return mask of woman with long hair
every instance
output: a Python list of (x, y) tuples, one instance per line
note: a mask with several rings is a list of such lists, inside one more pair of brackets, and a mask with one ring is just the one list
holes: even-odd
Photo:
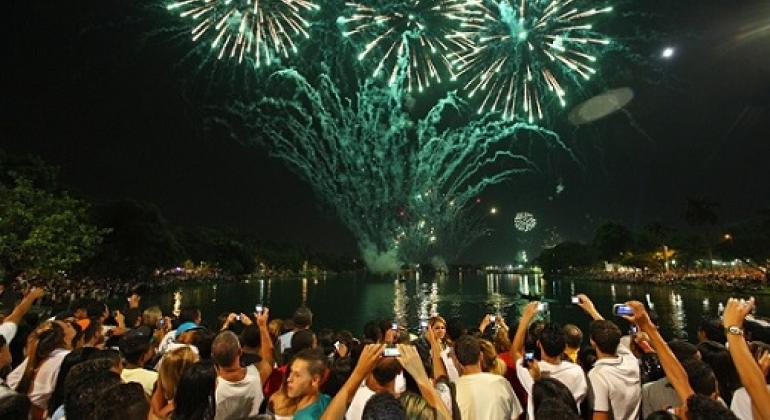
[(174, 410), (174, 399), (180, 379), (185, 370), (198, 361), (198, 355), (188, 347), (181, 347), (170, 352), (165, 355), (159, 369), (156, 387), (151, 400), (152, 413), (159, 418), (168, 418)]
[(429, 318), (429, 326), (435, 339), (441, 344), (441, 359), (443, 360), (448, 378), (453, 382), (459, 378), (459, 373), (454, 363), (451, 355), (452, 349), (452, 342), (447, 333), (447, 321), (442, 317), (437, 315)]
[(213, 420), (215, 416), (216, 408), (215, 394), (217, 375), (214, 365), (210, 362), (197, 362), (185, 370), (182, 375), (176, 388), (176, 392), (174, 396), (174, 403), (173, 420)]
[(31, 419), (42, 419), (47, 408), (49, 400), (54, 390), (61, 364), (64, 358), (71, 351), (71, 343), (76, 333), (71, 325), (63, 321), (53, 321), (43, 323), (34, 330), (27, 339), (26, 351), (27, 357), (16, 369), (9, 374), (7, 381), (8, 386), (20, 393), (28, 396), (32, 402)]

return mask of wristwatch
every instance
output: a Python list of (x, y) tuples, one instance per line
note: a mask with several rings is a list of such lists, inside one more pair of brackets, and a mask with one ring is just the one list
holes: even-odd
[(734, 325), (725, 328), (725, 333), (728, 334), (742, 336), (744, 335), (744, 332), (742, 328), (738, 326)]

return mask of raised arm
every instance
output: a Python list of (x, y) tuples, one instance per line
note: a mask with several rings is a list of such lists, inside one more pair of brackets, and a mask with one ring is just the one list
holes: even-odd
[(439, 395), (438, 391), (434, 388), (433, 383), (428, 377), (418, 353), (415, 347), (411, 345), (398, 345), (400, 355), (397, 359), (406, 371), (413, 377), (419, 388), (421, 394), (428, 404), (437, 411), (439, 419), (451, 419), (451, 414)]
[(515, 364), (517, 360), (522, 357), (524, 350), (524, 346), (527, 330), (530, 323), (537, 313), (540, 302), (534, 301), (527, 304), (524, 308), (523, 313), (518, 325), (510, 350), (512, 359)]
[[(264, 307), (262, 312), (254, 314), (258, 326), (260, 331), (260, 354), (262, 358), (258, 366), (262, 380), (262, 384), (266, 382), (272, 371), (274, 363), (273, 357), (273, 343), (268, 329), (269, 309), (270, 308)], [(241, 318), (248, 318), (244, 316)]]
[(726, 329), (729, 348), (729, 352), (738, 372), (741, 382), (750, 396), (753, 412), (759, 415), (759, 420), (770, 420), (770, 392), (767, 388), (761, 369), (754, 359), (743, 336), (743, 325), (746, 315), (752, 311), (755, 302), (753, 297), (747, 301), (730, 298), (727, 303), (723, 316), (723, 322)]
[[(3, 323), (8, 322), (18, 325), (23, 317), (30, 309), (32, 305), (37, 299), (42, 298), (45, 294), (45, 289), (36, 287), (31, 289), (22, 299), (20, 303), (16, 306), (10, 314), (4, 318)], [(13, 337), (6, 337), (7, 341), (10, 342)]]
[(433, 374), (433, 380), (435, 381), (444, 376), (448, 376), (448, 374), (442, 356), (441, 358), (442, 348), (441, 343), (435, 335), (433, 328), (429, 326), (426, 330), (425, 334), (431, 349), (431, 355)]
[(579, 299), (578, 306), (582, 309), (594, 320), (602, 320), (604, 319), (600, 313), (596, 309), (593, 303), (587, 295), (583, 294), (576, 295)]
[(625, 303), (634, 310), (634, 315), (625, 317), (628, 321), (636, 324), (641, 330), (647, 334), (653, 347), (656, 351), (665, 373), (669, 381), (674, 388), (681, 401), (686, 405), (687, 400), (694, 392), (689, 383), (688, 377), (686, 372), (658, 331), (656, 327), (651, 321), (643, 304), (637, 301), (630, 301)]
[(321, 417), (321, 420), (343, 420), (349, 403), (350, 403), (361, 384), (373, 369), (377, 362), (382, 356), (384, 345), (380, 344), (371, 344), (365, 346), (353, 371), (348, 379), (329, 404)]

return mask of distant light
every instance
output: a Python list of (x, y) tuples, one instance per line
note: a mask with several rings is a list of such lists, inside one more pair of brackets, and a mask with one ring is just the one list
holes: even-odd
[(495, 214), (497, 213), (497, 209), (496, 207), (492, 207), (490, 210), (490, 214)]
[(723, 235), (724, 240), (731, 240), (732, 238), (731, 234), (724, 234), (724, 237)]
[(675, 52), (674, 48), (672, 47), (667, 47), (662, 51), (661, 56), (662, 58), (667, 59), (668, 59), (672, 58)]

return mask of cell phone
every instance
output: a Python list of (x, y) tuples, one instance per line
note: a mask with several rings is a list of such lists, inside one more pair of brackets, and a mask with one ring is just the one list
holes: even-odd
[(494, 324), (496, 322), (496, 318), (498, 318), (494, 315), (490, 315), (489, 318), (490, 323)]
[(571, 303), (574, 304), (579, 304), (580, 302), (580, 298), (577, 296), (572, 296), (571, 299)]
[(263, 305), (261, 304), (257, 304), (255, 307), (255, 312), (259, 314), (262, 314), (263, 310)]
[(420, 329), (423, 331), (427, 330), (427, 329), (429, 325), (428, 321), (423, 319), (423, 320), (420, 321)]
[(616, 316), (630, 316), (634, 315), (633, 309), (629, 306), (624, 304), (616, 304), (614, 305), (613, 306), (613, 314)]
[(538, 306), (538, 311), (541, 312), (548, 311), (548, 303), (546, 302), (540, 302)]
[(526, 352), (524, 356), (523, 362), (523, 366), (526, 367), (528, 367), (530, 362), (534, 359), (534, 353), (532, 352)]
[(399, 327), (397, 323), (392, 323), (391, 328), (393, 330), (398, 331)]
[(638, 332), (638, 327), (635, 325), (631, 325), (629, 330), (631, 335), (636, 335)]
[(396, 357), (400, 356), (400, 353), (397, 347), (386, 347), (383, 352), (383, 356), (386, 357)]
[(236, 315), (235, 320), (237, 321), (241, 321), (241, 315)]

